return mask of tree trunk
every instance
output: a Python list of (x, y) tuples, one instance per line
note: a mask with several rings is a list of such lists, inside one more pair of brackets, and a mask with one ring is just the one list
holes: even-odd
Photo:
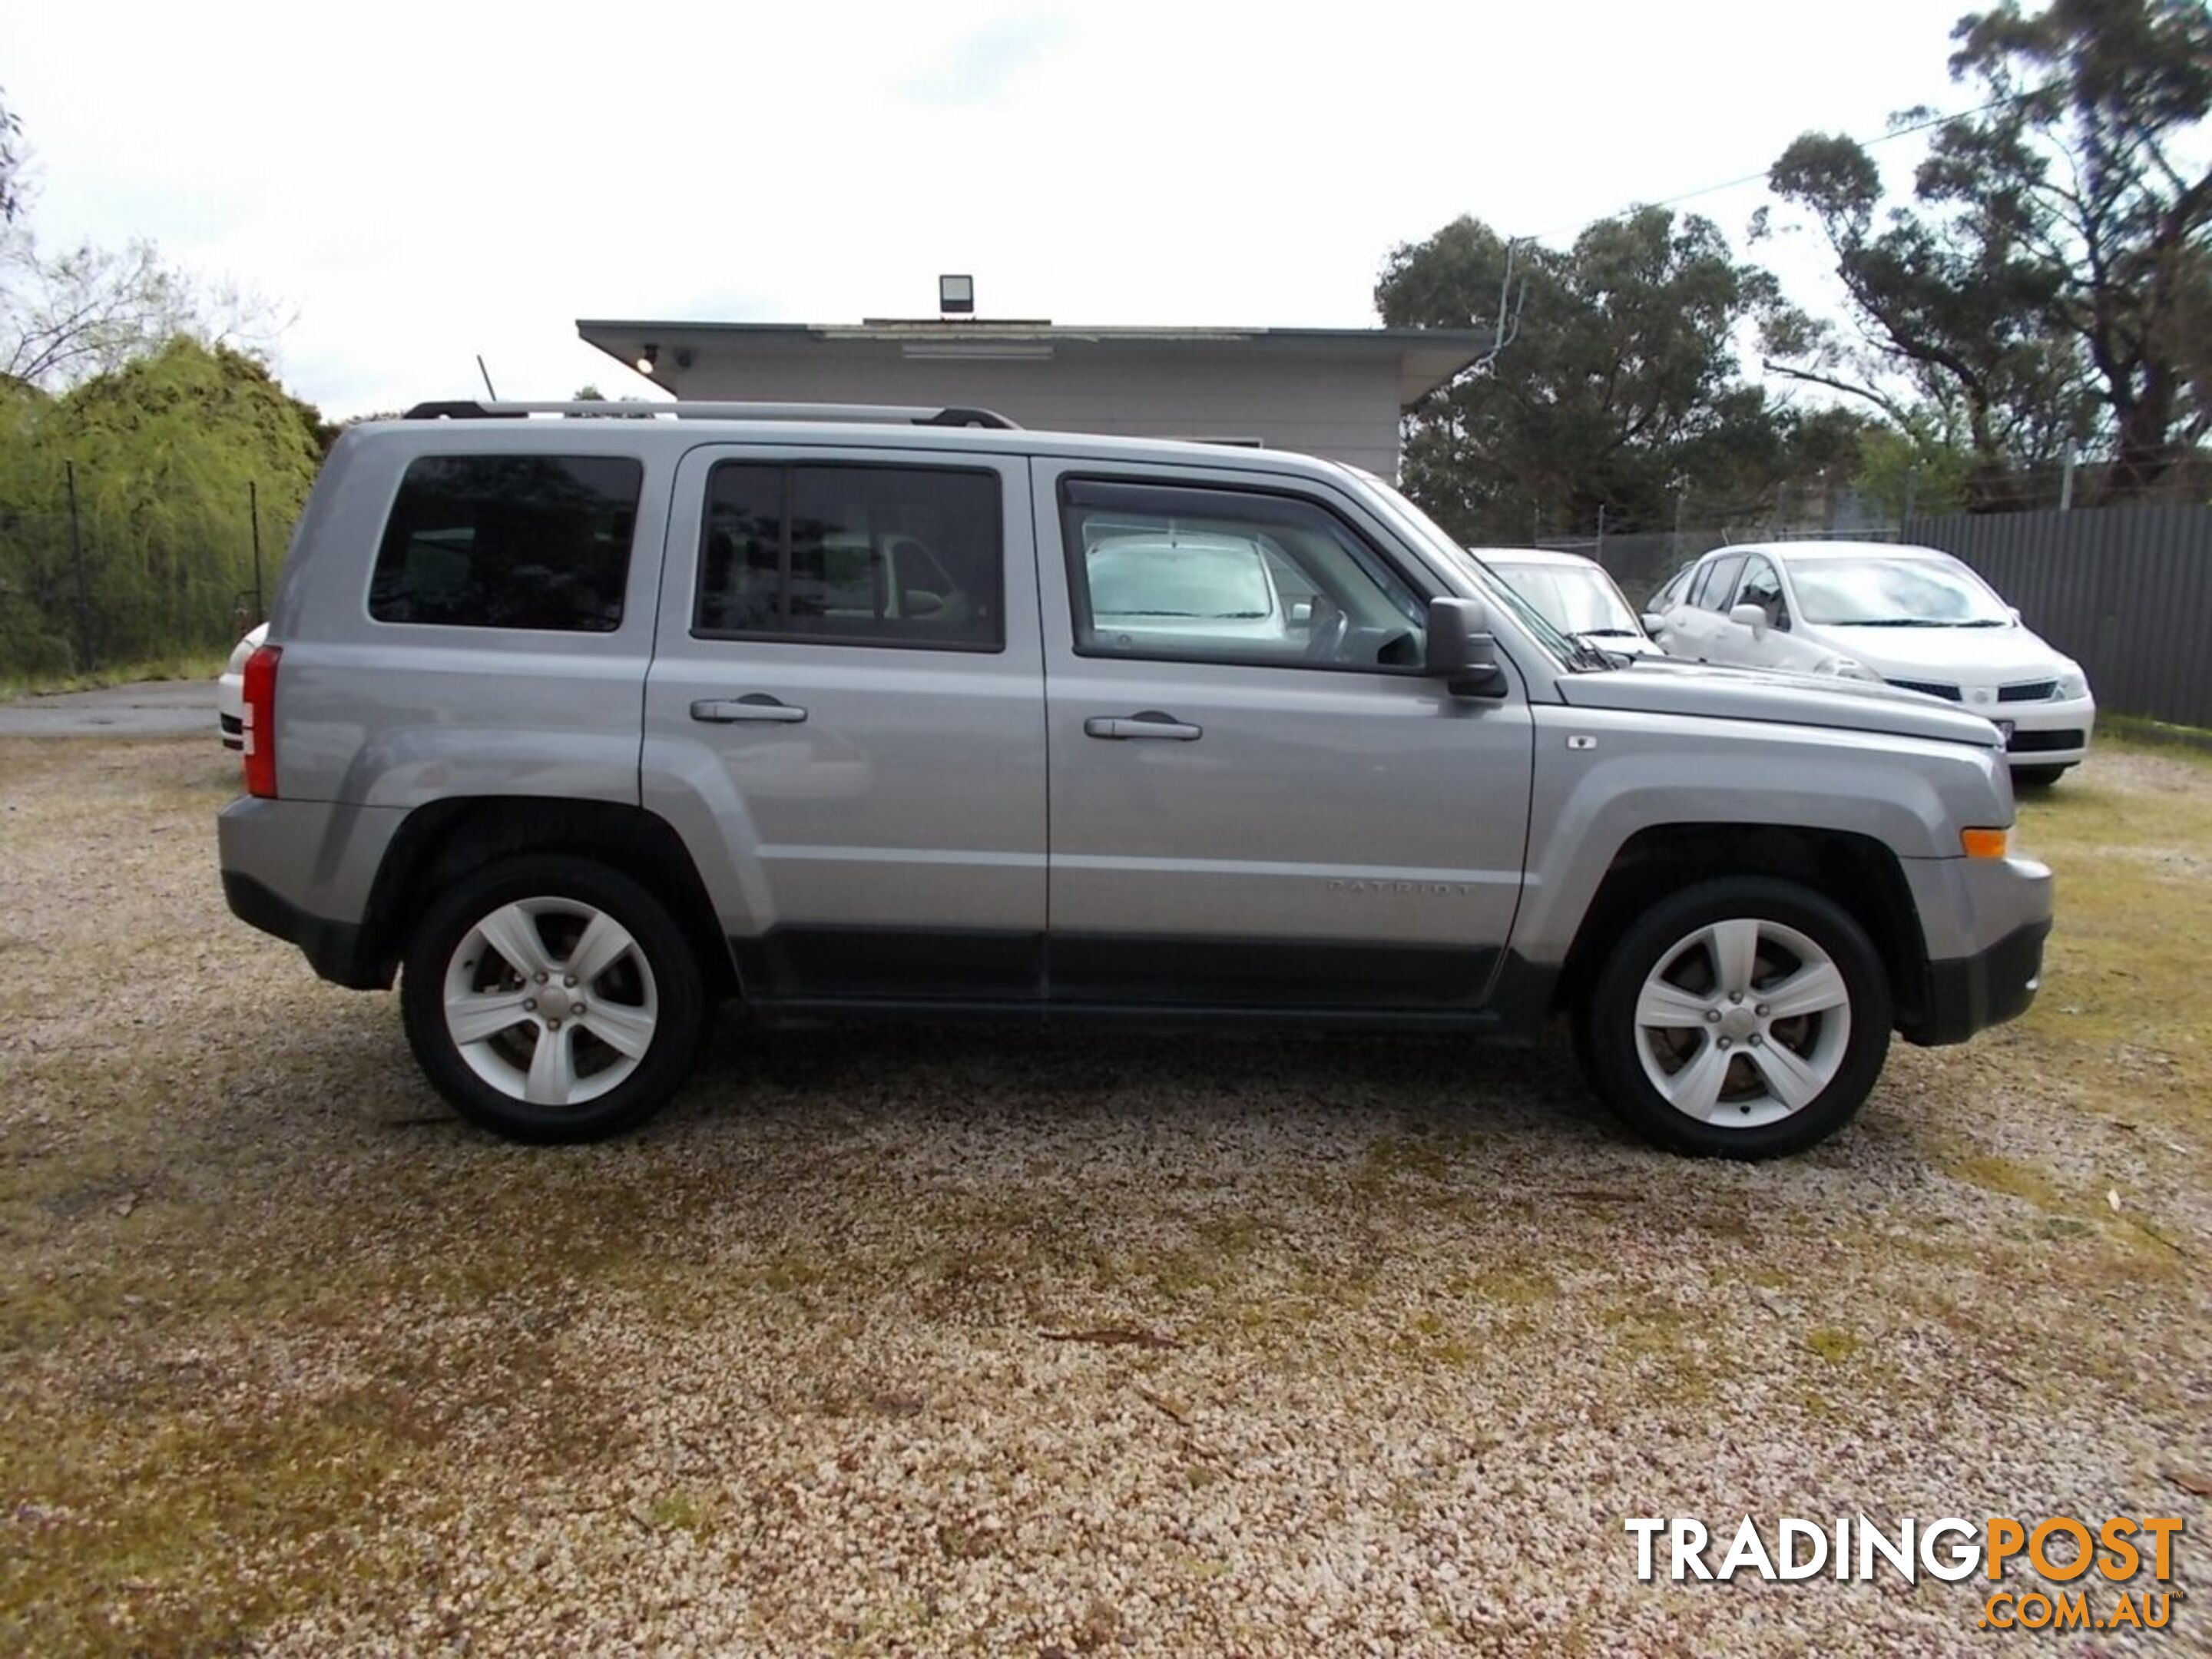
[(2110, 503), (2154, 499), (2174, 466), (2174, 451), (2169, 441), (2175, 390), (2173, 377), (2154, 368), (2142, 395), (2122, 412), (2117, 428), (2113, 464), (2106, 474), (2106, 497)]

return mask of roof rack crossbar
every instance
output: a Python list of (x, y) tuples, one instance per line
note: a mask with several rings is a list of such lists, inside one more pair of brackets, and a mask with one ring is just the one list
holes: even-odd
[(1014, 422), (991, 410), (969, 407), (749, 402), (684, 401), (666, 403), (629, 403), (602, 400), (524, 402), (457, 400), (422, 402), (408, 410), (404, 418), (411, 420), (447, 418), (521, 418), (538, 414), (605, 418), (673, 418), (773, 422), (817, 422), (1018, 429)]

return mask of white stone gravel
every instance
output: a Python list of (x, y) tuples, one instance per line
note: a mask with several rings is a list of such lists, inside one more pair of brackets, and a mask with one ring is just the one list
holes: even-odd
[[(228, 919), (215, 881), (210, 817), (229, 787), (211, 741), (0, 744), (0, 1650), (525, 1654), (1905, 1654), (2208, 1652), (2207, 1505), (2166, 1477), (2212, 1468), (2212, 1156), (2195, 1036), (2145, 1028), (2083, 1069), (2065, 1047), (2066, 956), (2031, 1019), (1959, 1050), (1899, 1050), (1861, 1123), (1809, 1157), (1754, 1169), (1676, 1161), (1625, 1139), (1586, 1097), (1559, 1040), (1529, 1056), (1424, 1040), (870, 1030), (756, 1037), (732, 1021), (678, 1107), (639, 1137), (599, 1148), (527, 1152), (462, 1129), (412, 1073), (392, 999), (318, 986), (295, 953)], [(1980, 1632), (1975, 1584), (1639, 1584), (1624, 1517), (1859, 1515), (2183, 1515), (2174, 1627), (2153, 1638)], [(2112, 749), (2022, 825), (2062, 842), (2083, 819), (2192, 800), (2206, 833), (2168, 858), (2122, 857), (2130, 906), (2193, 905), (2212, 842), (2212, 775), (2185, 760)]]

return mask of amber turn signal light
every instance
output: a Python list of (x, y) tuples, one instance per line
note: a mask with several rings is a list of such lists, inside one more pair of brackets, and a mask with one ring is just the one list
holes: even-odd
[(2009, 831), (2005, 829), (1967, 828), (1961, 830), (1962, 845), (1966, 855), (1972, 858), (2001, 859), (2007, 855)]

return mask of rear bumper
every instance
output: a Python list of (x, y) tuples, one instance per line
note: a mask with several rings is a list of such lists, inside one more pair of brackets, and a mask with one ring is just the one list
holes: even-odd
[(217, 819), (218, 861), (227, 901), (236, 916), (264, 932), (299, 945), (320, 976), (353, 988), (388, 988), (392, 972), (361, 923), (371, 915), (370, 894), (385, 852), (404, 813), (397, 809), (346, 806), (338, 804), (245, 797), (231, 802)]
[(234, 915), (258, 929), (299, 946), (319, 976), (349, 988), (368, 989), (388, 988), (392, 978), (369, 957), (361, 927), (307, 915), (253, 878), (234, 870), (224, 869), (222, 878), (226, 900)]
[(2047, 919), (2026, 923), (1985, 949), (1972, 956), (1929, 962), (1925, 1000), (1918, 1019), (1902, 1031), (1909, 1041), (1928, 1047), (1962, 1042), (1979, 1030), (2015, 1018), (2028, 1008), (2039, 988), (2043, 949), (2052, 923)]

